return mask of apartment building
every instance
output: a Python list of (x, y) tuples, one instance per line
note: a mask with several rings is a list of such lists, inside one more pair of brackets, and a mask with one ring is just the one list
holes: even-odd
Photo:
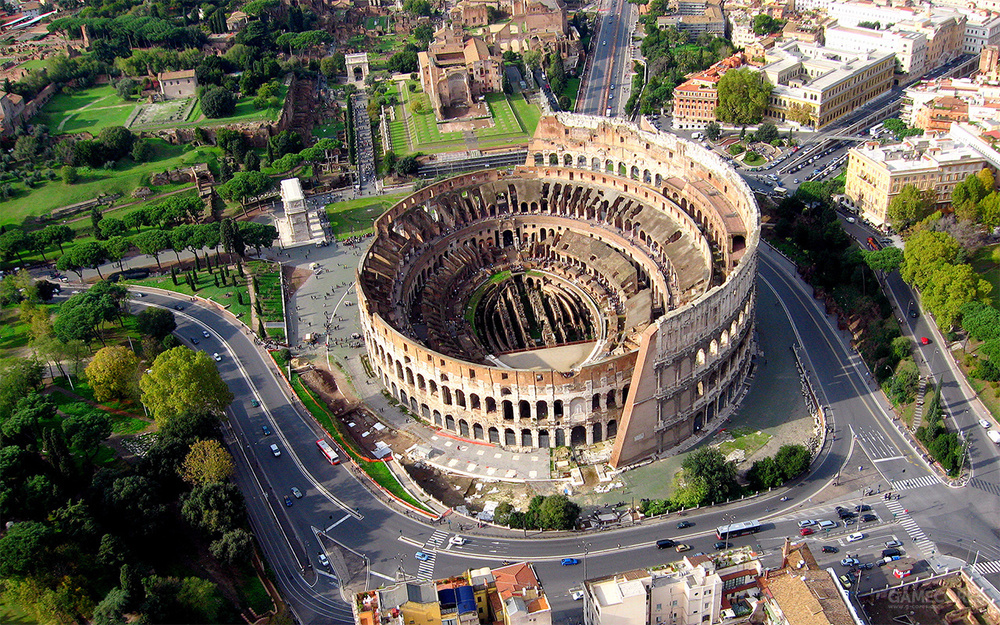
[(782, 566), (775, 570), (768, 570), (759, 580), (761, 599), (751, 619), (752, 622), (767, 625), (858, 625), (864, 622), (849, 602), (846, 594), (835, 579), (833, 570), (819, 568), (806, 543), (792, 544), (786, 539), (782, 552)]
[(934, 190), (937, 204), (944, 206), (950, 203), (952, 191), (957, 183), (986, 167), (996, 170), (1000, 162), (1000, 155), (979, 138), (974, 130), (954, 123), (948, 134), (909, 137), (898, 143), (883, 146), (875, 142), (869, 142), (849, 150), (845, 195), (863, 213), (864, 217), (879, 227), (888, 223), (888, 206), (905, 185), (912, 185), (922, 190)]
[(758, 596), (757, 579), (762, 570), (760, 563), (747, 549), (713, 557), (706, 556), (690, 556), (677, 563), (655, 569), (641, 569), (584, 581), (584, 625), (688, 625), (717, 623), (724, 619), (747, 613), (752, 609), (753, 597)]
[(494, 569), (486, 567), (470, 570), (459, 576), (432, 581), (413, 581), (401, 582), (388, 587), (359, 592), (355, 595), (352, 607), (355, 625), (507, 625), (551, 625), (551, 609), (530, 563), (518, 563)]
[(949, 132), (952, 122), (971, 123), (979, 125), (995, 125), (1000, 122), (1000, 85), (994, 84), (977, 79), (941, 79), (920, 82), (905, 89), (900, 118), (909, 125), (920, 128), (927, 132)]
[(774, 87), (765, 116), (784, 122), (801, 114), (809, 114), (809, 126), (820, 129), (882, 94), (891, 87), (896, 56), (890, 52), (869, 51), (853, 52), (798, 42), (789, 42), (765, 51), (766, 64), (761, 70)]
[(876, 30), (868, 28), (841, 26), (833, 26), (825, 28), (825, 45), (831, 48), (843, 50), (873, 50), (883, 52), (893, 52), (898, 62), (898, 71), (914, 76), (921, 76), (928, 70), (927, 63), (928, 42), (924, 34), (910, 31)]
[(966, 15), (967, 21), (963, 41), (963, 53), (979, 55), (987, 45), (995, 45), (1000, 44), (1000, 15), (987, 11), (968, 11)]
[(726, 23), (721, 2), (717, 1), (709, 2), (691, 2), (683, 0), (678, 3), (679, 8), (674, 14), (657, 17), (657, 27), (662, 28), (672, 26), (681, 31), (690, 33), (693, 38), (705, 33), (717, 36), (725, 36)]
[(739, 53), (714, 64), (706, 70), (688, 75), (688, 80), (675, 88), (674, 92), (673, 117), (674, 127), (684, 129), (701, 128), (716, 120), (715, 110), (718, 103), (717, 84), (722, 75), (728, 70), (741, 67), (745, 64), (744, 55)]

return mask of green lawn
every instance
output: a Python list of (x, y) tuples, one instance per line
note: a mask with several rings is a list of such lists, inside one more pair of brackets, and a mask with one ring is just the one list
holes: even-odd
[[(219, 275), (219, 269), (215, 269), (213, 275), (205, 270), (202, 264), (203, 269), (197, 273), (197, 281), (198, 291), (193, 294), (182, 274), (178, 274), (178, 284), (174, 285), (170, 276), (149, 278), (141, 280), (123, 281), (128, 284), (149, 286), (189, 295), (195, 294), (199, 297), (211, 300), (224, 307), (239, 318), (245, 323), (249, 323), (249, 295), (246, 285), (246, 280), (240, 277), (234, 268), (230, 273), (229, 285), (222, 287), (215, 287), (214, 275)], [(232, 276), (236, 276), (239, 286), (232, 287)], [(241, 293), (243, 304), (239, 304), (237, 300), (237, 291)]]
[[(10, 200), (0, 201), (0, 225), (21, 224), (26, 217), (37, 217), (49, 213), (52, 209), (94, 199), (102, 193), (110, 194), (119, 193), (124, 196), (118, 203), (133, 201), (130, 193), (140, 186), (148, 186), (149, 175), (187, 165), (208, 162), (213, 169), (222, 151), (212, 146), (192, 147), (188, 145), (179, 146), (170, 144), (160, 139), (152, 139), (155, 151), (154, 159), (146, 163), (135, 163), (129, 158), (124, 159), (113, 169), (108, 170), (83, 167), (78, 168), (80, 179), (76, 184), (66, 185), (60, 178), (42, 183), (30, 190), (20, 183), (12, 184), (13, 195)], [(161, 188), (151, 188), (156, 193), (179, 187), (177, 184)]]
[[(401, 104), (395, 107), (395, 120), (389, 122), (390, 136), (393, 151), (399, 156), (415, 152), (434, 153), (465, 150), (466, 146), (462, 131), (441, 132), (427, 94), (423, 92), (411, 92), (401, 82), (398, 87)], [(509, 98), (503, 94), (486, 94), (485, 99), (493, 120), (493, 126), (475, 130), (474, 134), (481, 147), (493, 147), (527, 143), (536, 126), (540, 113), (537, 107), (526, 100), (520, 95)], [(410, 103), (423, 103), (424, 112), (414, 113)]]
[(119, 97), (112, 86), (107, 85), (76, 91), (65, 91), (57, 94), (46, 104), (36, 118), (36, 122), (45, 124), (53, 135), (87, 132), (95, 136), (105, 127), (114, 126), (123, 126), (136, 104), (132, 102), (128, 102)]
[(345, 124), (342, 122), (332, 122), (320, 126), (314, 127), (312, 132), (314, 137), (318, 139), (326, 138), (337, 139), (340, 133), (345, 130)]
[(283, 307), (283, 299), (281, 291), (280, 276), (277, 270), (272, 270), (272, 264), (264, 262), (253, 262), (248, 264), (248, 269), (257, 276), (258, 291), (257, 296), (261, 303), (263, 322), (280, 322), (284, 320)]
[(761, 431), (743, 433), (739, 431), (732, 432), (734, 439), (720, 444), (719, 449), (724, 455), (728, 455), (733, 451), (738, 449), (744, 452), (746, 457), (748, 457), (766, 444), (772, 436)]
[(254, 107), (253, 103), (254, 97), (248, 96), (239, 99), (236, 104), (234, 114), (227, 117), (215, 119), (205, 118), (199, 101), (194, 107), (186, 122), (182, 124), (174, 124), (170, 127), (200, 126), (207, 127), (255, 121), (276, 121), (280, 115), (289, 88), (283, 84), (279, 86), (278, 106), (259, 110)]
[(329, 204), (326, 208), (330, 224), (338, 241), (354, 236), (363, 235), (372, 232), (374, 220), (401, 199), (407, 195), (407, 193), (366, 198), (362, 198)]
[(974, 269), (981, 277), (989, 282), (993, 286), (990, 296), (994, 307), (1000, 309), (1000, 245), (993, 245), (981, 248), (972, 259), (972, 265)]
[(568, 110), (572, 112), (575, 110), (575, 105), (578, 98), (580, 83), (580, 79), (576, 77), (566, 79), (566, 85), (564, 93), (570, 100), (570, 106)]

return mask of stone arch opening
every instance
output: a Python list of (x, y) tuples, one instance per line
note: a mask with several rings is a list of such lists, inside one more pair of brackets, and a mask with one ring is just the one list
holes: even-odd
[(433, 414), (433, 422), (436, 426), (440, 427), (444, 426), (443, 425), (442, 417), (440, 412), (434, 409)]
[(488, 430), (488, 442), (495, 444), (500, 444), (500, 437), (499, 432), (497, 428), (492, 425)]
[(517, 443), (517, 439), (516, 434), (514, 430), (510, 428), (506, 428), (504, 431), (504, 444), (508, 446), (515, 446)]
[(485, 397), (485, 403), (486, 411), (489, 415), (489, 413), (494, 413), (497, 411), (497, 407), (496, 400), (492, 397)]
[(583, 425), (573, 427), (570, 434), (570, 446), (581, 446), (586, 444), (586, 429)]
[(531, 429), (521, 429), (521, 447), (533, 447), (533, 437)]
[(602, 433), (602, 428), (601, 423), (597, 422), (592, 425), (593, 441), (595, 443), (601, 442), (603, 440)]
[(526, 420), (531, 418), (531, 414), (530, 403), (526, 400), (521, 400), (518, 407), (519, 409), (519, 419), (524, 419)]
[(536, 418), (539, 420), (543, 420), (548, 418), (548, 407), (547, 402), (543, 400), (536, 401)]
[(467, 437), (471, 436), (470, 435), (470, 431), (468, 422), (464, 419), (460, 419), (458, 423), (459, 427), (458, 431), (460, 435)]
[(565, 433), (563, 429), (560, 428), (555, 430), (555, 446), (559, 447), (566, 446)]
[(504, 420), (510, 421), (514, 421), (514, 410), (512, 402), (509, 400), (504, 400), (502, 403), (503, 416)]
[(473, 434), (473, 438), (477, 440), (483, 440), (484, 436), (484, 430), (482, 425), (478, 423), (474, 423), (472, 428)]
[(445, 416), (445, 428), (454, 431), (455, 429), (455, 420), (453, 415), (449, 414)]
[(615, 437), (617, 434), (617, 420), (609, 420), (607, 427), (607, 436), (609, 439)]

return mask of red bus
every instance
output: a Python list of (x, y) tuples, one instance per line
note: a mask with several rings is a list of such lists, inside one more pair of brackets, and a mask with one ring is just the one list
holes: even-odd
[(867, 240), (868, 247), (873, 251), (878, 251), (882, 249), (882, 244), (873, 237), (868, 237)]
[(316, 441), (316, 443), (321, 452), (332, 465), (336, 465), (340, 463), (339, 456), (329, 443), (322, 439)]

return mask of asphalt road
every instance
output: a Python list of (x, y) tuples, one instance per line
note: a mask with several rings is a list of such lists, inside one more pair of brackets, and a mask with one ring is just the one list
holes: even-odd
[(624, 105), (623, 98), (627, 100), (626, 89), (630, 72), (631, 48), (631, 34), (634, 28), (635, 11), (633, 5), (623, 0), (602, 0), (597, 20), (596, 32), (592, 40), (592, 58), (582, 85), (578, 112), (585, 114), (619, 116)]
[[(792, 320), (809, 369), (823, 387), (821, 401), (832, 409), (832, 435), (807, 477), (785, 489), (760, 498), (689, 513), (683, 518), (696, 524), (692, 528), (677, 530), (678, 515), (626, 529), (553, 538), (535, 532), (513, 533), (503, 540), (462, 532), (468, 544), (448, 547), (451, 526), (426, 524), (391, 509), (362, 485), (345, 465), (330, 466), (314, 447), (320, 432), (298, 409), (266, 358), (245, 332), (221, 313), (175, 297), (149, 294), (135, 305), (180, 305), (178, 336), (200, 339), (195, 348), (221, 355), (220, 371), (236, 395), (226, 435), (237, 461), (237, 478), (245, 495), (255, 531), (284, 595), (302, 623), (351, 622), (350, 607), (341, 601), (335, 572), (321, 568), (316, 556), (323, 547), (317, 534), (321, 529), (329, 542), (368, 556), (371, 587), (396, 579), (398, 574), (435, 578), (474, 566), (495, 565), (502, 560), (533, 562), (549, 594), (555, 623), (579, 623), (581, 607), (568, 594), (586, 578), (662, 563), (679, 556), (654, 549), (656, 539), (669, 538), (690, 545), (693, 553), (713, 551), (714, 527), (737, 520), (759, 519), (766, 524), (761, 534), (730, 539), (734, 545), (758, 545), (773, 560), (785, 536), (798, 538), (797, 519), (835, 517), (832, 500), (814, 506), (810, 499), (840, 474), (853, 470), (852, 454), (859, 445), (881, 476), (871, 487), (889, 489), (908, 480), (919, 480), (921, 485), (902, 490), (902, 505), (943, 551), (969, 560), (979, 550), (979, 562), (1000, 558), (996, 540), (998, 500), (997, 453), (968, 414), (961, 423), (971, 437), (975, 480), (966, 489), (951, 489), (937, 482), (920, 459), (907, 447), (889, 419), (882, 398), (868, 382), (866, 369), (784, 259), (765, 248), (760, 259), (760, 287), (773, 289)], [(868, 538), (848, 550), (869, 560), (882, 539), (909, 537), (905, 527), (891, 522), (894, 511), (877, 496), (863, 498), (857, 492), (844, 499), (846, 504), (869, 503), (879, 517)], [(831, 533), (807, 538), (819, 545), (831, 544), (844, 552), (849, 529), (841, 527)], [(283, 499), (294, 485), (306, 495), (286, 506)], [(434, 561), (420, 566), (414, 555), (419, 550), (435, 554)], [(569, 556), (582, 560), (577, 566), (561, 566), (560, 559)], [(270, 444), (278, 444), (282, 456), (273, 457)], [(265, 437), (260, 426), (267, 424), (274, 433)], [(926, 353), (934, 368), (938, 354)], [(252, 398), (260, 399), (261, 408), (251, 407)], [(211, 338), (200, 337), (202, 329), (209, 329)], [(921, 332), (922, 316), (913, 321)], [(912, 537), (907, 549), (919, 546)], [(949, 405), (960, 409), (959, 399)]]

